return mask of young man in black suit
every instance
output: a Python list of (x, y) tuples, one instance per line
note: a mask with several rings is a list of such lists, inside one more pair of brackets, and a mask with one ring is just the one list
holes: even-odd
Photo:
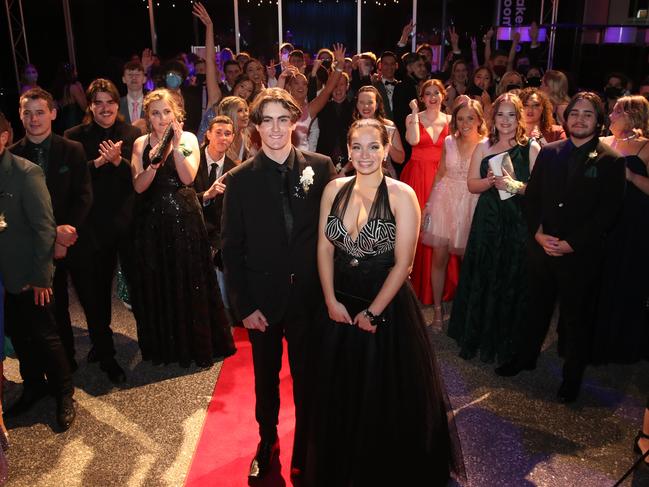
[(140, 130), (124, 121), (119, 113), (119, 93), (113, 83), (105, 79), (95, 79), (86, 90), (88, 112), (83, 123), (67, 130), (64, 135), (66, 139), (77, 141), (83, 145), (88, 161), (94, 198), (90, 213), (82, 228), (75, 252), (77, 256), (76, 262), (70, 265), (70, 274), (85, 314), (92, 346), (88, 361), (98, 361), (102, 370), (106, 373), (111, 382), (118, 384), (126, 381), (126, 375), (115, 359), (115, 350), (110, 327), (113, 278), (116, 270), (118, 255), (123, 273), (128, 283), (131, 276), (132, 258), (130, 232), (134, 201), (134, 196), (130, 160), (134, 140), (141, 135)]
[(565, 111), (568, 139), (546, 145), (539, 154), (525, 192), (526, 213), (530, 235), (528, 252), (529, 284), (529, 324), (524, 330), (516, 359), (496, 369), (496, 373), (503, 376), (517, 375), (521, 370), (533, 370), (548, 329), (557, 297), (560, 303), (561, 326), (559, 330), (561, 347), (564, 356), (563, 381), (558, 392), (559, 401), (566, 403), (576, 401), (587, 361), (594, 293), (603, 255), (604, 240), (622, 206), (625, 187), (625, 159), (599, 140), (598, 136), (605, 121), (604, 107), (598, 95), (584, 91), (574, 96)]
[(304, 463), (304, 375), (307, 335), (315, 307), (322, 300), (316, 265), (316, 251), (319, 204), (322, 191), (335, 172), (330, 157), (298, 150), (291, 145), (291, 135), (302, 112), (294, 99), (283, 89), (272, 88), (261, 91), (253, 103), (250, 116), (262, 139), (262, 148), (257, 155), (229, 173), (223, 211), (223, 257), (227, 285), (233, 310), (248, 330), (252, 346), (255, 376), (256, 414), (261, 439), (248, 475), (252, 479), (264, 476), (279, 447), (277, 432), (279, 405), (279, 376), (282, 354), (282, 338), (287, 337), (289, 362), (293, 379), (296, 416), (295, 440), (292, 461), (292, 475), (299, 475)]
[[(11, 338), (20, 363), (20, 369), (23, 380), (23, 391), (18, 403), (7, 410), (7, 416), (14, 416), (22, 407), (31, 405), (51, 391), (57, 398), (57, 420), (61, 430), (68, 430), (76, 416), (73, 398), (74, 387), (70, 367), (53, 318), (51, 307), (53, 264), (53, 248), (57, 233), (50, 197), (41, 168), (23, 158), (15, 156), (5, 149), (11, 137), (11, 128), (4, 115), (0, 112), (0, 212), (7, 227), (0, 232), (0, 270), (6, 290), (6, 332)], [(47, 376), (47, 386), (43, 379), (43, 369)]]
[(232, 120), (228, 116), (221, 115), (213, 118), (208, 125), (205, 137), (205, 145), (201, 150), (199, 167), (194, 182), (194, 188), (202, 205), (203, 214), (208, 236), (212, 250), (212, 254), (223, 302), (232, 323), (232, 318), (224, 279), (221, 249), (221, 223), (223, 203), (223, 196), (226, 187), (224, 183), (225, 175), (237, 165), (225, 154), (234, 140), (234, 128)]
[(87, 160), (83, 147), (80, 143), (71, 141), (52, 133), (52, 124), (57, 114), (51, 93), (36, 87), (22, 94), (19, 101), (19, 113), (26, 133), (25, 137), (9, 148), (12, 153), (25, 158), (39, 165), (44, 171), (57, 225), (57, 237), (54, 250), (55, 268), (53, 286), (55, 302), (55, 316), (61, 338), (73, 370), (78, 368), (74, 357), (74, 342), (68, 309), (69, 305), (67, 275), (68, 264), (74, 260), (74, 247), (78, 237), (78, 232), (83, 225), (92, 205), (92, 190)]

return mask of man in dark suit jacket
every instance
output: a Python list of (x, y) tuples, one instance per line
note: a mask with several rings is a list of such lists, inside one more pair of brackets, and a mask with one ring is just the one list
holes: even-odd
[(599, 140), (598, 136), (606, 118), (601, 100), (596, 94), (586, 92), (575, 95), (566, 109), (566, 131), (571, 138), (546, 145), (539, 154), (525, 192), (527, 221), (531, 237), (528, 252), (530, 321), (523, 334), (516, 360), (495, 369), (499, 375), (510, 376), (534, 368), (548, 329), (557, 297), (560, 303), (560, 351), (564, 355), (563, 381), (558, 393), (560, 402), (572, 402), (577, 398), (586, 364), (594, 295), (597, 276), (601, 268), (604, 240), (622, 206), (625, 186), (625, 159)]
[(64, 135), (68, 139), (80, 142), (84, 147), (90, 171), (94, 198), (89, 215), (85, 222), (75, 250), (78, 255), (78, 264), (70, 267), (70, 273), (85, 314), (92, 346), (88, 361), (98, 361), (101, 368), (115, 384), (125, 382), (126, 375), (115, 359), (115, 350), (110, 327), (111, 319), (112, 285), (119, 255), (122, 270), (128, 284), (131, 278), (132, 258), (130, 232), (135, 194), (133, 189), (130, 159), (134, 141), (141, 135), (139, 130), (118, 118), (119, 93), (113, 83), (105, 79), (96, 79), (89, 86), (86, 92), (89, 112), (83, 123), (67, 130)]
[(291, 136), (301, 111), (294, 99), (282, 89), (272, 88), (263, 91), (257, 96), (251, 108), (251, 118), (261, 136), (262, 148), (258, 154), (229, 173), (223, 211), (223, 257), (226, 279), (233, 309), (248, 330), (253, 352), (256, 400), (256, 418), (259, 425), (261, 439), (248, 476), (254, 479), (264, 475), (278, 449), (277, 428), (279, 408), (279, 375), (282, 353), (282, 338), (287, 337), (289, 362), (293, 379), (296, 416), (295, 440), (292, 461), (292, 473), (297, 475), (303, 466), (305, 453), (304, 380), (307, 335), (314, 310), (321, 298), (316, 262), (319, 206), (322, 191), (335, 172), (330, 158), (316, 154), (297, 150), (291, 144)]
[(223, 196), (226, 186), (223, 182), (225, 175), (237, 165), (225, 154), (234, 140), (234, 126), (232, 121), (228, 116), (220, 115), (212, 119), (208, 125), (205, 137), (206, 145), (201, 151), (199, 167), (194, 182), (194, 188), (201, 203), (206, 228), (212, 251), (213, 258), (223, 302), (231, 322), (232, 320), (223, 271), (221, 251), (221, 223), (223, 203)]
[(144, 109), (143, 105), (144, 93), (143, 87), (146, 82), (146, 76), (144, 68), (141, 62), (137, 61), (130, 61), (124, 65), (122, 80), (127, 88), (127, 95), (119, 99), (119, 111), (125, 122), (132, 124), (144, 118)]
[(402, 64), (405, 68), (407, 74), (395, 88), (392, 99), (392, 103), (394, 119), (393, 120), (402, 137), (402, 141), (406, 152), (406, 161), (410, 158), (411, 148), (403, 136), (406, 132), (406, 117), (411, 111), (409, 104), (414, 99), (418, 99), (418, 89), (419, 83), (427, 78), (428, 74), (423, 56), (416, 53), (406, 53), (402, 58)]
[(70, 367), (53, 318), (50, 301), (53, 270), (53, 249), (56, 236), (56, 227), (50, 198), (42, 169), (23, 158), (14, 156), (5, 148), (11, 136), (11, 128), (4, 115), (0, 113), (0, 215), (3, 215), (6, 227), (0, 234), (0, 270), (6, 290), (6, 332), (11, 338), (20, 363), (20, 369), (23, 380), (23, 393), (17, 402), (6, 411), (9, 417), (25, 410), (47, 394), (48, 389), (43, 379), (42, 361), (45, 367), (48, 383), (57, 400), (57, 420), (62, 430), (68, 430), (75, 417), (73, 397), (74, 388)]
[(55, 268), (53, 285), (55, 302), (55, 316), (61, 338), (73, 370), (77, 367), (74, 357), (74, 342), (68, 309), (69, 305), (67, 275), (67, 267), (74, 259), (75, 242), (89, 212), (92, 204), (92, 190), (85, 152), (81, 144), (67, 140), (52, 133), (52, 123), (57, 114), (51, 94), (37, 87), (22, 94), (19, 101), (19, 111), (26, 135), (9, 149), (13, 154), (27, 158), (41, 167), (44, 171), (57, 225), (57, 237), (54, 250)]

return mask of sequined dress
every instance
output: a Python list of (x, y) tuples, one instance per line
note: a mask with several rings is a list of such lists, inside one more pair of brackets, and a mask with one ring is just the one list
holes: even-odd
[[(143, 360), (151, 360), (155, 363), (178, 362), (185, 367), (193, 361), (200, 366), (210, 366), (216, 358), (231, 356), (235, 350), (232, 337), (219, 292), (213, 265), (210, 258), (210, 249), (200, 207), (195, 191), (181, 182), (176, 171), (172, 152), (158, 170), (150, 186), (140, 197), (136, 211), (134, 244), (135, 248), (135, 268), (132, 301), (137, 323), (138, 338)], [(143, 155), (144, 168), (148, 168), (150, 145), (146, 146)]]
[[(446, 394), (426, 332), (425, 323), (411, 285), (406, 281), (382, 314), (386, 321), (378, 325), (376, 333), (372, 334), (352, 325), (330, 321), (326, 309), (322, 310), (314, 329), (310, 385), (309, 422), (305, 478), (307, 486), (446, 485), (452, 471), (462, 470), (458, 440), (447, 416)], [(377, 191), (367, 222), (361, 229), (356, 239), (351, 237), (343, 224), (344, 216), (355, 182), (354, 177), (337, 193), (324, 233), (335, 247), (334, 264), (334, 285), (337, 299), (345, 306), (351, 317), (368, 307), (381, 288), (394, 263), (396, 224), (390, 208), (385, 178)]]

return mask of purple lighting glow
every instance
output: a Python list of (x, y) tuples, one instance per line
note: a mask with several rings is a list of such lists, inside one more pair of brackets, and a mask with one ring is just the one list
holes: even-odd
[(605, 29), (604, 39), (604, 43), (615, 44), (622, 44), (635, 43), (637, 31), (636, 27), (609, 27)]
[[(529, 42), (531, 41), (529, 33), (529, 26), (519, 26), (515, 27), (499, 27), (497, 33), (497, 40), (507, 41), (511, 40), (514, 31), (520, 32), (521, 36), (520, 41), (523, 42)], [(538, 42), (545, 42), (547, 35), (547, 29), (544, 27), (539, 27)]]

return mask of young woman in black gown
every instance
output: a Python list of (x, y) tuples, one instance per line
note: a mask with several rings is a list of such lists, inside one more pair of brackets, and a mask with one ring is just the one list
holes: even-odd
[[(172, 94), (166, 89), (158, 89), (148, 94), (144, 101), (145, 118), (152, 132), (137, 139), (133, 146), (132, 164), (134, 187), (139, 196), (135, 219), (134, 242), (136, 265), (133, 299), (133, 308), (137, 323), (138, 338), (143, 360), (151, 360), (155, 363), (179, 362), (183, 366), (188, 366), (193, 360), (199, 367), (211, 366), (214, 361), (233, 354), (235, 350), (231, 333), (219, 293), (211, 259), (210, 248), (200, 206), (192, 184), (199, 165), (199, 146), (194, 134), (182, 131), (183, 111)], [(151, 164), (151, 156), (156, 150), (169, 123), (173, 126), (173, 137), (160, 163)]]
[(449, 410), (445, 392), (414, 291), (408, 281), (419, 231), (420, 213), (416, 195), (408, 185), (383, 176), (382, 163), (388, 152), (388, 134), (383, 124), (373, 118), (353, 122), (348, 134), (349, 153), (356, 173), (356, 177), (336, 179), (325, 188), (321, 204), (318, 264), (326, 304), (315, 330), (314, 376), (311, 381), (310, 424), (305, 479), (309, 486), (446, 485), (452, 472), (464, 476), (457, 437), (449, 426)]
[(647, 320), (649, 313), (649, 259), (643, 258), (649, 246), (649, 103), (642, 95), (622, 97), (618, 99), (610, 116), (612, 135), (601, 140), (625, 156), (627, 183), (623, 209), (607, 239), (600, 293), (597, 306), (591, 361), (596, 364), (609, 363), (633, 363), (643, 360), (649, 360), (649, 324)]

